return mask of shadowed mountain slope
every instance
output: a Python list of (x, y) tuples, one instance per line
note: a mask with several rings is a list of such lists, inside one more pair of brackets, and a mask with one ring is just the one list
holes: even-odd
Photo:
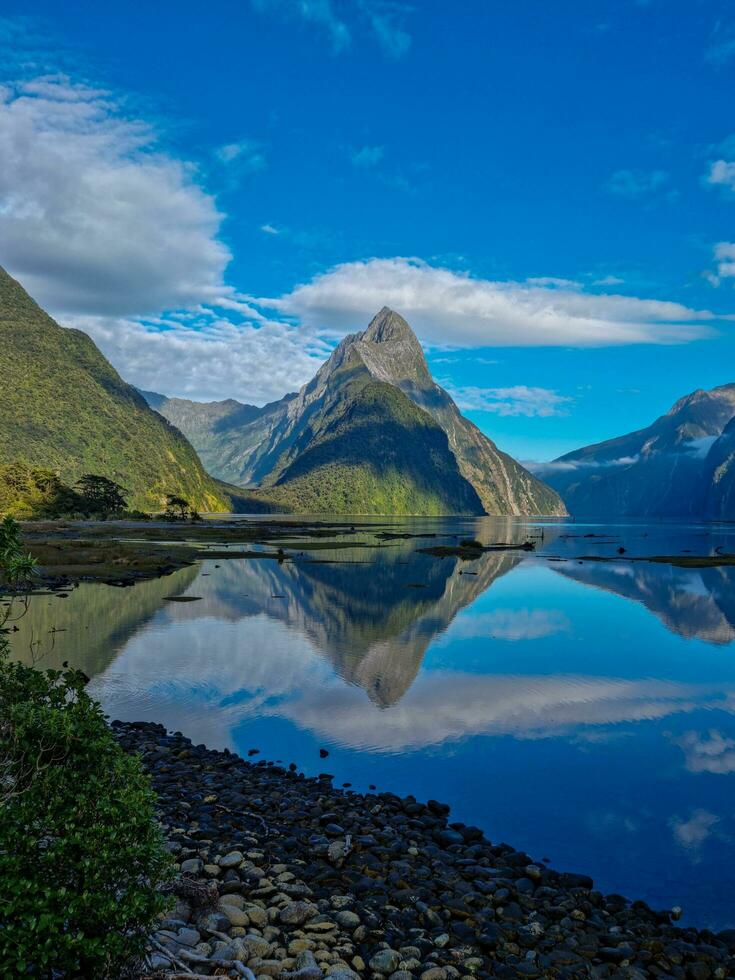
[(57, 471), (65, 483), (72, 484), (85, 473), (101, 474), (121, 484), (130, 491), (130, 506), (162, 510), (167, 492), (182, 495), (201, 511), (229, 509), (228, 500), (204, 469), (198, 457), (182, 433), (151, 408), (137, 390), (123, 381), (85, 332), (61, 327), (33, 301), (21, 285), (0, 268), (0, 415), (0, 464), (22, 460), (33, 466)]
[(735, 516), (735, 495), (733, 491), (733, 462), (735, 458), (735, 428), (728, 425), (735, 414), (735, 383), (706, 390), (698, 390), (678, 401), (668, 412), (646, 428), (566, 454), (542, 471), (546, 480), (559, 492), (571, 513), (577, 515), (654, 517)]

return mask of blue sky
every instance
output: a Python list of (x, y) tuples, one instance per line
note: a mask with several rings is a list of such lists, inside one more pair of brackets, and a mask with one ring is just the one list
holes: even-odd
[(692, 389), (735, 381), (735, 145), (735, 4), (708, 0), (524, 3), (357, 0), (254, 0), (129, 4), (6, 2), (0, 19), (0, 72), (0, 260), (63, 323), (88, 330), (128, 381), (171, 394), (265, 402), (305, 381), (341, 334), (361, 328), (384, 302), (402, 311), (427, 346), (433, 372), (484, 430), (520, 459), (541, 459), (645, 425)]

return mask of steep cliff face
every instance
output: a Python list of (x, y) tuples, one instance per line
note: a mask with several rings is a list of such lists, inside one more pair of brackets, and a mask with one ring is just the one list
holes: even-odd
[(162, 510), (167, 493), (182, 495), (201, 511), (228, 510), (229, 501), (205, 470), (191, 445), (179, 430), (151, 408), (137, 390), (124, 382), (88, 336), (81, 331), (62, 328), (33, 301), (21, 285), (0, 268), (0, 455), (0, 464), (23, 460), (32, 466), (57, 471), (64, 482), (72, 484), (84, 473), (102, 474), (128, 488), (130, 506)]
[[(268, 406), (243, 423), (233, 415), (210, 427), (203, 454), (213, 475), (245, 487), (255, 487), (298, 509), (312, 509), (321, 484), (320, 509), (406, 513), (564, 514), (564, 508), (557, 494), (498, 448), (461, 414), (449, 395), (433, 381), (420, 343), (404, 318), (384, 307), (364, 332), (345, 337), (310, 382), (298, 392)], [(164, 404), (160, 410), (179, 423), (196, 445), (200, 436), (194, 425), (169, 413)]]
[(572, 515), (673, 517), (700, 516), (727, 512), (735, 516), (735, 502), (729, 490), (732, 465), (728, 460), (728, 446), (735, 448), (735, 439), (724, 433), (735, 413), (735, 383), (708, 390), (698, 390), (677, 401), (668, 412), (646, 428), (562, 456), (544, 473), (544, 477), (559, 493)]
[(711, 518), (732, 520), (735, 516), (735, 416), (725, 427), (718, 439), (714, 442), (705, 460), (704, 466), (705, 488), (705, 514)]

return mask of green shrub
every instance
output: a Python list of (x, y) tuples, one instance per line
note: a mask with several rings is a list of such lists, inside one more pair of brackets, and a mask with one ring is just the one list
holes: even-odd
[(21, 587), (28, 584), (36, 572), (36, 563), (32, 556), (23, 550), (19, 524), (11, 517), (7, 516), (0, 521), (0, 586)]
[(154, 794), (137, 758), (124, 754), (106, 725), (101, 709), (84, 691), (87, 678), (78, 670), (40, 671), (11, 661), (0, 649), (0, 919), (0, 977), (65, 975), (99, 978), (121, 975), (125, 965), (140, 953), (155, 916), (166, 906), (159, 885), (168, 877), (170, 865), (154, 815)]

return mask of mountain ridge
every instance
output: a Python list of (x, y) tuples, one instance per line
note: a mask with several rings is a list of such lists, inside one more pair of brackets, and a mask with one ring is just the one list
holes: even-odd
[(183, 434), (150, 406), (140, 393), (121, 378), (85, 332), (61, 327), (28, 294), (22, 286), (0, 266), (0, 371), (5, 382), (0, 389), (0, 463), (24, 462), (34, 467), (56, 471), (65, 483), (72, 484), (85, 473), (101, 474), (127, 487), (130, 507), (162, 510), (168, 493), (182, 495), (201, 511), (229, 509), (229, 500), (208, 474)]
[[(429, 463), (422, 467), (417, 453), (412, 457), (410, 478), (401, 488), (399, 449), (368, 442), (373, 459), (351, 460), (348, 473), (343, 466), (338, 476), (333, 427), (329, 479), (335, 489), (340, 479), (358, 487), (369, 484), (380, 499), (376, 460), (382, 451), (396, 459), (390, 478), (393, 488), (387, 499), (420, 509), (398, 513), (546, 514), (559, 515), (566, 513), (558, 495), (503, 452), (472, 423), (463, 417), (449, 395), (433, 381), (420, 343), (408, 323), (397, 313), (384, 306), (364, 331), (344, 337), (310, 381), (298, 391), (264, 407), (245, 423), (198, 429), (162, 402), (161, 410), (184, 429), (215, 476), (257, 494), (274, 494), (285, 502), (296, 492), (296, 506), (314, 507), (318, 499), (345, 512), (346, 494), (325, 495), (317, 493), (316, 476), (305, 489), (298, 457), (305, 452), (325, 454), (328, 428), (340, 425), (343, 451), (349, 457), (350, 434), (345, 427), (350, 398), (369, 400), (374, 423), (389, 426), (389, 418), (413, 421), (403, 434), (407, 446), (413, 435), (420, 432)], [(456, 500), (443, 493), (429, 472), (432, 467), (449, 479)], [(218, 411), (211, 402), (201, 415)], [(360, 490), (360, 500), (369, 507), (368, 497)], [(366, 436), (364, 425), (360, 422), (361, 439)], [(434, 428), (444, 433), (445, 445)], [(298, 489), (292, 482), (301, 479)]]
[(671, 408), (647, 427), (567, 453), (552, 462), (547, 471), (541, 468), (546, 480), (560, 493), (571, 513), (590, 516), (679, 517), (693, 516), (722, 517), (735, 515), (735, 383), (727, 383), (708, 390), (700, 388), (678, 399)]

